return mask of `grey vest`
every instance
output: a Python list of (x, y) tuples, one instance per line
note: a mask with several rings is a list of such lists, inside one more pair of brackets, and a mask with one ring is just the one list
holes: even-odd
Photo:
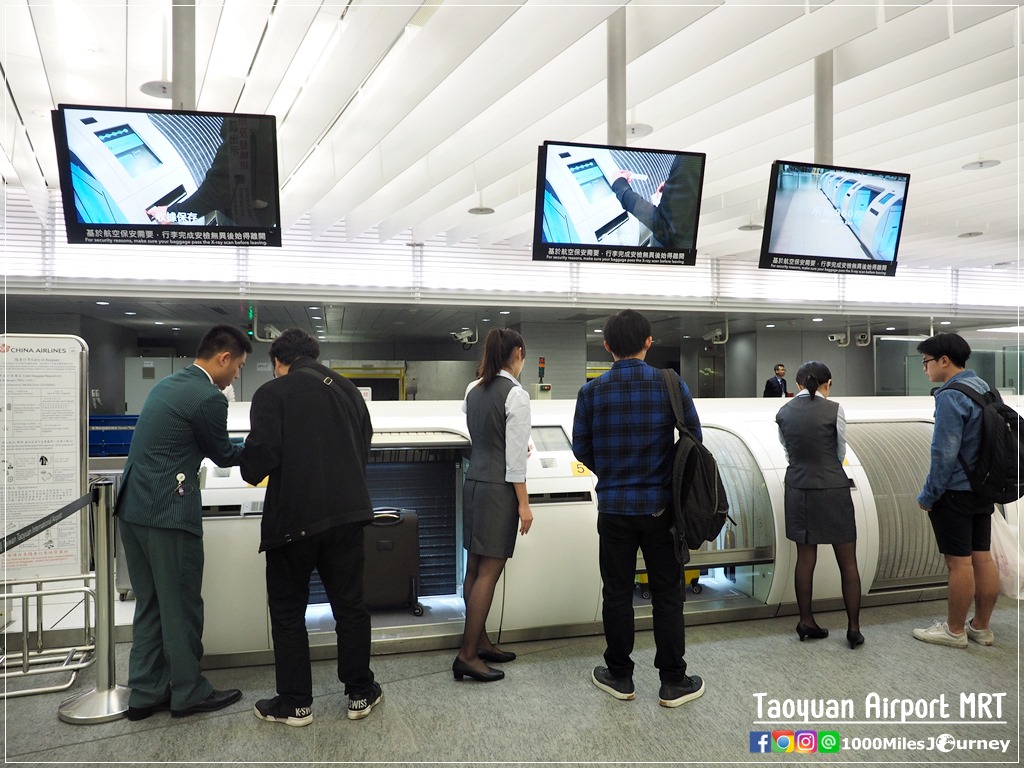
[(793, 488), (818, 489), (845, 487), (850, 484), (837, 455), (837, 418), (839, 407), (838, 403), (816, 397), (796, 397), (780, 409), (776, 417), (789, 457), (789, 464), (785, 479), (786, 485)]
[(516, 385), (509, 379), (499, 375), (485, 388), (479, 385), (470, 390), (466, 398), (467, 421), (472, 445), (467, 479), (494, 483), (504, 483), (506, 474), (506, 416), (505, 405), (509, 392)]

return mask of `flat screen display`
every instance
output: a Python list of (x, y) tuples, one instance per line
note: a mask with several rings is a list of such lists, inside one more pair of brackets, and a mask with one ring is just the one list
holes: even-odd
[(783, 161), (775, 161), (772, 168), (759, 267), (763, 268), (873, 275), (894, 275), (910, 177), (905, 173), (861, 169)]
[(692, 265), (696, 262), (696, 238), (706, 154), (571, 143), (544, 142), (539, 151), (533, 254), (533, 260), (611, 262)]
[(275, 116), (61, 105), (52, 114), (68, 243), (98, 244), (281, 246), (281, 234)]

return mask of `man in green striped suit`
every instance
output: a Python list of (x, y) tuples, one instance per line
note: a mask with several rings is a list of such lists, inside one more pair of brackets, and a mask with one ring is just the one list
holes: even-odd
[(129, 666), (129, 720), (140, 720), (167, 708), (175, 718), (219, 709), (240, 700), (240, 690), (216, 691), (201, 672), (203, 613), (201, 587), (203, 574), (202, 511), (198, 475), (202, 458), (209, 457), (221, 468), (238, 464), (242, 444), (234, 445), (227, 435), (227, 401), (221, 390), (235, 379), (253, 345), (239, 328), (224, 325), (212, 328), (201, 340), (194, 363), (158, 382), (146, 400), (135, 429), (116, 504), (123, 547), (136, 602)]

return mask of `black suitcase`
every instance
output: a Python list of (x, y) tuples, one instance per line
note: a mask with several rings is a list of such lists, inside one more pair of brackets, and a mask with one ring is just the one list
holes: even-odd
[(420, 566), (417, 512), (407, 509), (379, 508), (374, 510), (375, 520), (364, 528), (364, 601), (369, 609), (408, 607), (416, 617), (423, 615), (424, 610), (418, 599), (418, 587)]

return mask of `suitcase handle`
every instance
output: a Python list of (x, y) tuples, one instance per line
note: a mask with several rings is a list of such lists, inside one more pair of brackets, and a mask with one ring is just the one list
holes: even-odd
[(374, 509), (374, 514), (373, 525), (386, 526), (399, 524), (404, 519), (405, 515), (402, 510), (393, 508)]

